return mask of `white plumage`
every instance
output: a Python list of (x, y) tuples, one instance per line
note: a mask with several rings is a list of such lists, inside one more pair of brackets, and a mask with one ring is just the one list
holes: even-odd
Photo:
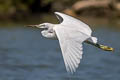
[(80, 59), (82, 59), (83, 50), (82, 43), (85, 42), (89, 44), (93, 45), (103, 50), (109, 51), (113, 51), (113, 48), (106, 46), (97, 44), (97, 39), (96, 37), (92, 37), (91, 35), (92, 31), (88, 25), (84, 23), (77, 19), (65, 14), (59, 12), (55, 12), (55, 14), (59, 20), (60, 22), (60, 24), (43, 23), (38, 25), (29, 25), (29, 26), (41, 28), (45, 29), (41, 32), (44, 37), (54, 39), (58, 39), (60, 44), (61, 49), (64, 61), (67, 72), (73, 73), (74, 72), (75, 72), (79, 65), (80, 61)]
[[(83, 42), (88, 39), (91, 38), (91, 32), (92, 32), (90, 28), (88, 27), (89, 26), (80, 21), (79, 20), (67, 15), (57, 12), (55, 12), (56, 15), (61, 22), (60, 24), (54, 26), (56, 27), (52, 28), (54, 29), (58, 38), (62, 52), (62, 53), (64, 60), (64, 61), (66, 68), (67, 71), (72, 73), (76, 71), (76, 69), (79, 65), (80, 61), (80, 59), (82, 59), (83, 50), (82, 45)], [(63, 22), (62, 20), (61, 18), (63, 18)]]

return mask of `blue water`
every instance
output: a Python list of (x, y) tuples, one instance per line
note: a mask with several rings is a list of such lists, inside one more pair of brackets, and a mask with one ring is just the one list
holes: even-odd
[(45, 38), (41, 36), (40, 31), (39, 29), (31, 28), (20, 27), (16, 27), (14, 28), (0, 28), (0, 80), (120, 80), (120, 31), (116, 31), (108, 28), (103, 28), (94, 29), (93, 35), (98, 37), (98, 41), (103, 44), (114, 47), (116, 51), (112, 52), (106, 52), (99, 49), (93, 46), (84, 43), (84, 50), (83, 59), (82, 59), (79, 67), (74, 75), (68, 75), (65, 69), (65, 68), (60, 48), (59, 49), (59, 44), (57, 40), (50, 40)]

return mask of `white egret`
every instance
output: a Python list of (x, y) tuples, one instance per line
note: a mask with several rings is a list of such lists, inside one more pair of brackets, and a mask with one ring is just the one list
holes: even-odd
[(92, 31), (88, 25), (77, 19), (65, 14), (59, 12), (55, 12), (55, 14), (60, 22), (60, 24), (43, 23), (38, 25), (29, 25), (27, 26), (41, 28), (45, 29), (40, 33), (44, 36), (44, 37), (54, 39), (58, 39), (60, 44), (61, 49), (64, 61), (67, 72), (73, 73), (74, 72), (75, 72), (79, 65), (80, 61), (80, 59), (82, 59), (83, 50), (82, 43), (84, 42), (95, 46), (103, 50), (108, 51), (113, 51), (113, 48), (107, 46), (101, 45), (97, 43), (97, 38), (92, 36), (92, 34), (91, 36)]

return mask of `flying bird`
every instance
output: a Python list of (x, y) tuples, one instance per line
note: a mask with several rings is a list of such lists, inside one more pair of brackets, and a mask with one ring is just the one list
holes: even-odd
[(59, 24), (45, 23), (40, 24), (36, 25), (27, 25), (30, 27), (36, 27), (44, 30), (42, 31), (41, 32), (42, 36), (46, 37), (47, 38), (54, 39), (58, 39), (59, 41), (60, 46), (62, 53), (65, 65), (67, 72), (72, 73), (74, 73), (78, 67), (80, 62), (80, 59), (82, 59), (83, 50), (82, 43), (84, 43), (84, 42), (92, 45), (106, 51), (111, 51), (115, 50), (111, 47), (105, 46), (97, 43), (97, 38), (92, 36), (92, 31), (88, 25), (77, 19), (71, 16), (67, 15), (63, 13), (57, 12), (55, 12), (55, 14), (58, 19), (60, 23)]

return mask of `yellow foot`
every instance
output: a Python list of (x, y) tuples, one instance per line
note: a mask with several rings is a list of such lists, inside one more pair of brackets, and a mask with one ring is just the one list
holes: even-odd
[(102, 45), (97, 44), (99, 48), (105, 51), (114, 51), (114, 48)]

